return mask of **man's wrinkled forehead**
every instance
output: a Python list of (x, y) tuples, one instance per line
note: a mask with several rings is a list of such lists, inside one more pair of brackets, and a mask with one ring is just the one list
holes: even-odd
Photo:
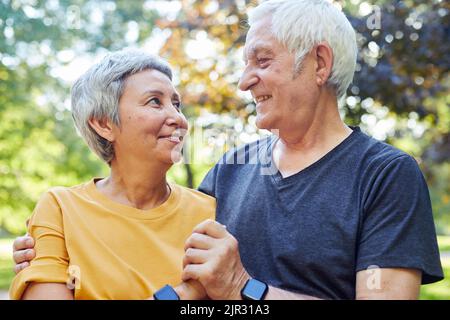
[(274, 37), (271, 31), (272, 22), (271, 17), (267, 17), (253, 24), (248, 31), (246, 38), (243, 54), (243, 60), (246, 61), (251, 58), (261, 53), (268, 54), (272, 54), (274, 50)]
[(260, 54), (269, 55), (273, 55), (274, 51), (273, 50), (272, 45), (269, 44), (263, 41), (257, 41), (248, 45), (246, 44), (243, 51), (243, 59), (246, 63), (249, 60), (254, 58)]

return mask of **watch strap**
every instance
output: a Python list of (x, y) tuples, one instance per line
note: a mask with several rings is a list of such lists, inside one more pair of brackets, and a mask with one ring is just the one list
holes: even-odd
[(169, 285), (165, 285), (164, 287), (155, 292), (153, 296), (154, 300), (180, 300), (180, 298), (176, 292), (173, 288), (173, 287)]

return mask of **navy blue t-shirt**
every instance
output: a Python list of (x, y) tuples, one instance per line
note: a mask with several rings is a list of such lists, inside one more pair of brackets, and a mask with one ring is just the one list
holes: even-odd
[(356, 272), (375, 266), (382, 268), (413, 268), (422, 270), (422, 284), (431, 283), (443, 278), (428, 188), (416, 161), (409, 155), (389, 145), (368, 137), (356, 126), (347, 138), (318, 161), (294, 175), (283, 178), (272, 162), (272, 150), (276, 137), (272, 136), (228, 152), (207, 175), (198, 190), (217, 198), (217, 219), (237, 238), (243, 265), (251, 276), (279, 288), (327, 299), (355, 299)]

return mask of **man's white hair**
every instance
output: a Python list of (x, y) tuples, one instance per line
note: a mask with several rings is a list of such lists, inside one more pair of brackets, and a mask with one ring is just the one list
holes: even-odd
[(262, 3), (249, 13), (249, 26), (271, 15), (272, 19), (272, 32), (277, 40), (295, 54), (295, 60), (296, 70), (300, 70), (303, 59), (310, 52), (313, 47), (321, 42), (326, 41), (332, 49), (334, 58), (331, 74), (327, 84), (334, 89), (338, 98), (344, 95), (349, 85), (352, 81), (356, 65), (357, 48), (355, 31), (346, 17), (336, 6), (325, 0), (270, 0)]
[(159, 71), (172, 80), (172, 72), (168, 63), (157, 56), (152, 55), (140, 50), (129, 49), (115, 52), (109, 54), (98, 63), (93, 66), (75, 82), (72, 88), (71, 95), (72, 116), (76, 127), (92, 151), (93, 151), (103, 160), (109, 164), (114, 157), (114, 149), (112, 143), (102, 137), (90, 126), (89, 121), (91, 119), (101, 120), (106, 119), (112, 121), (115, 125), (120, 126), (119, 111), (119, 101), (122, 94), (128, 77), (141, 71), (149, 69)]

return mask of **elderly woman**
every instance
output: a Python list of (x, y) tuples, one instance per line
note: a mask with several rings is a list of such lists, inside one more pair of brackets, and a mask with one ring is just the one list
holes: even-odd
[[(215, 200), (205, 194), (167, 182), (166, 174), (174, 162), (180, 159), (183, 136), (187, 129), (188, 124), (182, 112), (180, 97), (172, 83), (172, 73), (168, 64), (158, 58), (139, 51), (120, 51), (109, 55), (79, 78), (72, 88), (72, 112), (76, 127), (89, 146), (111, 169), (107, 178), (95, 178), (83, 184), (71, 187), (56, 187), (45, 193), (37, 204), (29, 224), (29, 232), (36, 241), (36, 257), (29, 266), (17, 275), (10, 288), (11, 299), (146, 299), (165, 284), (176, 285), (181, 282), (182, 264), (185, 241), (198, 223), (215, 215)], [(198, 283), (192, 282), (175, 287), (175, 291), (181, 296), (202, 291)]]

